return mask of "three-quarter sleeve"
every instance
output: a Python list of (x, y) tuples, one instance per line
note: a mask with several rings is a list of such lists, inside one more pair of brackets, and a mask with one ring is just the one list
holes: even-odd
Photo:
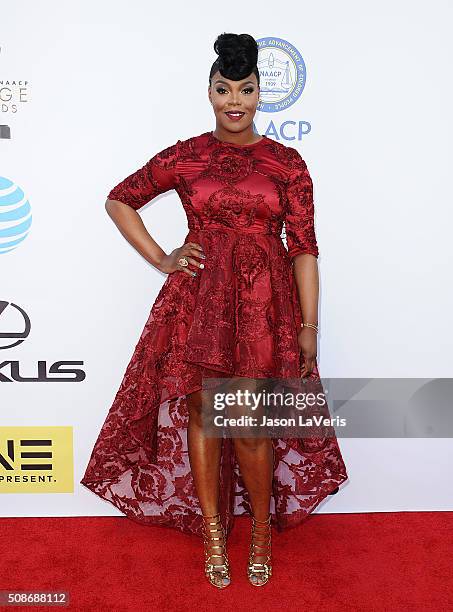
[(120, 201), (132, 207), (133, 209), (138, 210), (159, 194), (163, 193), (172, 189), (176, 188), (178, 181), (177, 164), (179, 139), (176, 143), (157, 153), (142, 167), (124, 179), (108, 192), (108, 199)]
[(289, 147), (288, 162), (290, 170), (287, 180), (286, 189), (285, 231), (288, 254), (291, 259), (300, 254), (308, 253), (318, 257), (319, 253), (314, 225), (314, 215), (313, 184), (305, 162), (297, 150)]

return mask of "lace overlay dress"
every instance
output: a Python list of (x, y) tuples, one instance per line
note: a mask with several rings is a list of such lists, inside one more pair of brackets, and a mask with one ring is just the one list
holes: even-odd
[[(81, 483), (127, 516), (143, 524), (167, 526), (201, 536), (201, 511), (193, 482), (187, 447), (188, 410), (185, 395), (202, 388), (203, 375), (240, 376), (255, 378), (282, 377), (300, 378), (301, 360), (297, 337), (302, 319), (291, 259), (304, 252), (319, 257), (314, 227), (313, 185), (306, 165), (297, 150), (265, 137), (249, 145), (226, 144), (207, 132), (177, 143), (156, 154), (142, 167), (114, 187), (107, 196), (138, 210), (159, 194), (174, 189), (178, 193), (187, 216), (189, 230), (185, 240), (202, 244), (206, 256), (205, 267), (195, 278), (182, 271), (169, 274), (157, 296), (95, 444)], [(273, 494), (271, 500), (272, 521), (278, 530), (298, 525), (331, 492), (348, 478), (335, 435), (313, 441), (308, 438), (272, 439), (274, 450)], [(223, 437), (220, 476), (220, 510), (228, 533), (232, 529), (235, 515), (251, 514), (250, 500), (242, 480), (231, 439)], [(280, 238), (285, 221), (287, 250)], [(317, 366), (309, 376), (320, 379)]]

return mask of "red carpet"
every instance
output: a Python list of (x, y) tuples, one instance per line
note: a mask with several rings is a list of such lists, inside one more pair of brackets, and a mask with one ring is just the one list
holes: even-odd
[[(278, 610), (282, 607), (308, 612), (345, 610), (398, 612), (402, 610), (439, 611), (451, 609), (453, 597), (452, 578), (453, 512), (393, 513), (311, 515), (303, 525), (281, 534), (273, 532), (274, 574), (269, 584), (260, 589), (249, 585), (244, 575), (249, 535), (249, 519), (239, 516), (228, 542), (233, 584), (222, 592), (209, 585), (202, 571), (202, 540), (167, 528), (141, 526), (123, 517), (25, 518), (1, 518), (0, 525), (2, 540), (0, 589), (70, 591), (70, 606), (62, 609), (112, 611), (203, 611), (228, 610), (254, 612)], [(59, 609), (55, 607), (3, 607), (2, 609), (35, 611)]]

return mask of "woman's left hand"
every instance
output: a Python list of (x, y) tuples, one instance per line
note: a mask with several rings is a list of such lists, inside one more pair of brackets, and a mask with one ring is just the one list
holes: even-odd
[(317, 333), (313, 328), (305, 327), (301, 329), (298, 335), (298, 342), (303, 358), (303, 363), (301, 366), (301, 376), (306, 377), (311, 373), (315, 366), (317, 351)]

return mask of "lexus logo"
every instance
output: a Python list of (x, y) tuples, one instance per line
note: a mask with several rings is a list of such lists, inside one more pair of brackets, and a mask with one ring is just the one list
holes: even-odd
[[(31, 327), (30, 319), (26, 312), (19, 306), (15, 304), (0, 300), (0, 349), (12, 348), (21, 344), (29, 335)], [(5, 326), (8, 331), (4, 331)]]
[[(22, 371), (26, 370), (28, 375), (30, 368), (28, 363), (22, 370), (21, 363), (17, 360), (6, 360), (0, 362), (0, 382), (82, 382), (86, 377), (86, 372), (79, 366), (83, 366), (83, 361), (63, 360), (48, 364), (47, 360), (38, 360), (33, 375), (22, 376)], [(23, 308), (13, 303), (0, 300), (0, 349), (11, 349), (21, 344), (30, 335), (31, 325), (30, 318)]]

